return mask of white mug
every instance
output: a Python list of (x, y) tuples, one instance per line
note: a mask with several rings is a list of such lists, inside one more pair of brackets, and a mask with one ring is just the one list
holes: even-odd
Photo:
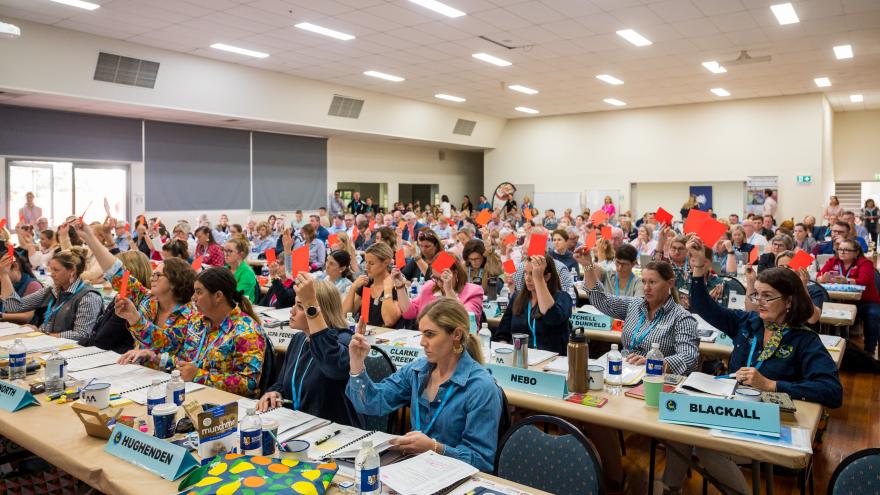
[(101, 409), (109, 408), (110, 384), (108, 383), (93, 383), (81, 391), (82, 401), (86, 404)]
[(513, 366), (513, 349), (504, 347), (499, 347), (494, 350), (495, 356), (495, 361), (497, 364), (501, 364), (505, 366)]
[(589, 365), (588, 369), (589, 387), (588, 385), (589, 390), (604, 390), (604, 367), (599, 365)]

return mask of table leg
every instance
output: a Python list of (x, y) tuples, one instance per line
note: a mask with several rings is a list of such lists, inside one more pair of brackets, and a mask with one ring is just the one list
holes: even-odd
[(654, 437), (650, 438), (649, 463), (648, 490), (649, 494), (653, 492), (654, 479), (655, 475), (655, 465), (656, 449), (657, 443)]
[(753, 495), (759, 495), (761, 491), (760, 488), (760, 476), (762, 465), (762, 463), (753, 459), (751, 473), (752, 471), (752, 483), (753, 487), (752, 489)]
[(763, 463), (766, 469), (765, 478), (765, 491), (766, 495), (773, 495), (774, 491), (774, 467), (772, 463)]

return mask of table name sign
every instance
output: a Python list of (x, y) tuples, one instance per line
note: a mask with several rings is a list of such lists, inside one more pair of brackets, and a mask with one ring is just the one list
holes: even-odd
[(175, 480), (198, 466), (198, 463), (186, 448), (174, 444), (118, 423), (114, 427), (110, 438), (104, 450), (112, 455), (152, 472), (168, 480)]
[(606, 315), (600, 315), (584, 312), (574, 312), (570, 318), (570, 322), (573, 328), (583, 328), (587, 330), (596, 330), (611, 331), (613, 326), (612, 318)]
[(389, 356), (394, 364), (399, 368), (408, 364), (425, 355), (423, 347), (410, 347), (382, 344), (378, 344), (375, 346), (386, 352)]
[(778, 404), (698, 396), (674, 393), (660, 393), (659, 422), (699, 426), (718, 429), (753, 433), (776, 437), (780, 436), (780, 416)]
[(11, 412), (15, 412), (28, 406), (33, 404), (40, 405), (38, 400), (31, 394), (29, 390), (7, 381), (0, 381), (0, 408), (7, 410)]
[(487, 368), (496, 379), (502, 388), (522, 391), (539, 395), (562, 399), (568, 394), (566, 377), (555, 374), (488, 363)]

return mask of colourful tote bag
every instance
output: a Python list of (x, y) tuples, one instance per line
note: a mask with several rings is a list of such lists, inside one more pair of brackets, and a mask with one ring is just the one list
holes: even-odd
[(290, 493), (306, 495), (325, 495), (339, 467), (334, 463), (308, 463), (290, 459), (277, 459), (261, 456), (247, 456), (239, 454), (222, 454), (214, 458), (188, 475), (179, 485), (180, 495), (254, 495)]

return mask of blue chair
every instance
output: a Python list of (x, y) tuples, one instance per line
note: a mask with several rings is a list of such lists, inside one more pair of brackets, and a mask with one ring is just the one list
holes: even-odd
[(828, 495), (839, 495), (880, 493), (880, 448), (869, 448), (851, 454), (840, 463), (832, 474), (827, 491)]
[[(581, 431), (569, 422), (557, 417), (545, 415), (536, 415), (524, 419), (516, 423), (501, 441), (497, 450), (493, 474), (508, 480), (552, 493), (570, 493), (600, 495), (605, 493), (601, 464), (595, 448)], [(546, 426), (553, 425), (562, 433), (558, 435), (548, 434), (538, 428), (537, 423)]]

